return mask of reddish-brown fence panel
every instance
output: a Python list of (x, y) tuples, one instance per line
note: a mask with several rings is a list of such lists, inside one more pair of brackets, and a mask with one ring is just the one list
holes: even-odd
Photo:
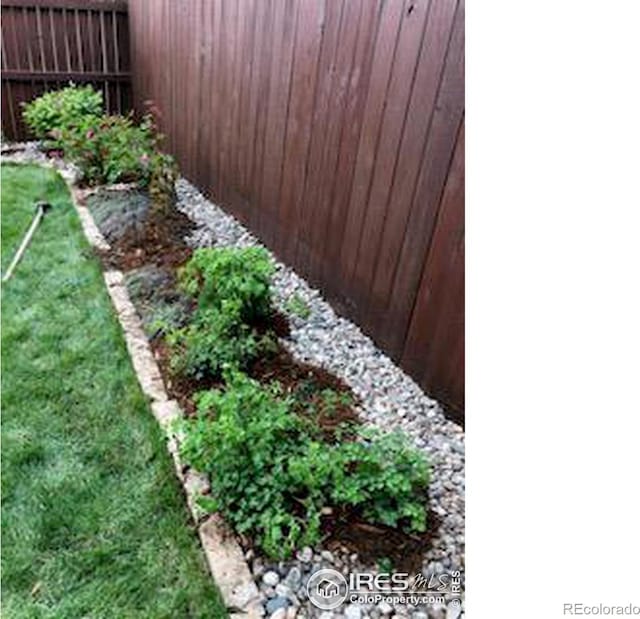
[(464, 404), (463, 178), (464, 174), (464, 1), (455, 0), (130, 0), (134, 97), (137, 107), (151, 99), (161, 112), (169, 149), (177, 155), (184, 174), (253, 229), (278, 255), (320, 286), (337, 307), (355, 320), (429, 391), (460, 413)]
[(2, 0), (2, 128), (5, 136), (15, 141), (30, 137), (22, 119), (22, 104), (47, 91), (63, 87), (69, 83), (89, 83), (103, 92), (106, 110), (113, 113), (128, 112), (132, 106), (127, 3), (119, 0)]

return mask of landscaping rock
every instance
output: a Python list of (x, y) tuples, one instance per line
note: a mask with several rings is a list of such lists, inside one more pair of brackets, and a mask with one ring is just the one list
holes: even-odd
[(262, 580), (264, 584), (270, 587), (274, 587), (280, 582), (280, 578), (277, 572), (272, 570), (265, 572), (263, 576), (262, 575)]
[(309, 547), (305, 547), (300, 551), (298, 552), (297, 556), (298, 560), (302, 561), (304, 563), (310, 563), (313, 559), (313, 550)]
[(355, 604), (349, 604), (344, 610), (344, 615), (346, 619), (361, 619), (362, 615), (362, 609), (359, 605)]
[(290, 606), (290, 602), (288, 598), (280, 596), (276, 596), (276, 597), (269, 599), (266, 604), (266, 608), (267, 612), (271, 615), (279, 609), (283, 610), (283, 613), (286, 613), (286, 609)]
[(275, 586), (275, 591), (277, 595), (285, 598), (290, 599), (294, 594), (291, 588), (285, 584), (281, 583)]
[(301, 582), (302, 576), (300, 569), (295, 565), (289, 572), (286, 577), (284, 582), (291, 590), (296, 591), (299, 587)]

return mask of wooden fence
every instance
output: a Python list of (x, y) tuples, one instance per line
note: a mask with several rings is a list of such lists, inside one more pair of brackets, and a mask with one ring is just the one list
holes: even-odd
[(352, 317), (428, 390), (461, 414), (464, 403), (464, 0), (129, 0), (135, 103), (152, 100), (161, 112), (169, 148), (177, 157), (185, 175), (250, 227), (275, 252), (320, 287), (341, 311)]
[(46, 91), (60, 88), (72, 81), (76, 83), (89, 83), (102, 90), (106, 109), (111, 112), (119, 113), (131, 110), (130, 60), (127, 3), (119, 0), (2, 0), (2, 127), (5, 137), (14, 140), (26, 139), (29, 135), (21, 119), (21, 103), (30, 100)]

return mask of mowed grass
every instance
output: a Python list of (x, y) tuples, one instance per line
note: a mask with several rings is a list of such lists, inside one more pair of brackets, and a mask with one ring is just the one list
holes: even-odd
[(55, 205), (42, 223), (11, 280), (2, 285), (2, 618), (213, 618), (227, 616), (209, 575), (162, 437), (133, 373), (120, 329), (105, 288), (98, 263), (85, 240), (64, 182), (55, 172), (35, 166), (2, 165), (2, 274), (32, 219), (34, 200), (45, 199)]

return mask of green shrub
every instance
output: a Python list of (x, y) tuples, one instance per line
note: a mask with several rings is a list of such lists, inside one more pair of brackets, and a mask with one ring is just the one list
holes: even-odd
[(171, 331), (168, 335), (168, 342), (172, 348), (174, 369), (199, 377), (205, 373), (220, 374), (225, 367), (242, 368), (259, 355), (273, 351), (275, 344), (272, 334), (259, 332), (255, 323), (266, 320), (271, 312), (270, 278), (274, 269), (266, 251), (260, 248), (231, 249), (222, 248), (197, 250), (180, 274), (181, 286), (185, 293), (196, 300), (196, 306), (190, 323), (185, 327)]
[(211, 248), (197, 249), (181, 273), (181, 283), (187, 293), (197, 299), (199, 307), (222, 309), (223, 305), (232, 301), (236, 304), (241, 320), (247, 322), (267, 318), (271, 312), (271, 293), (270, 286), (273, 273), (273, 265), (265, 249), (257, 247), (239, 248)]
[(410, 531), (423, 532), (426, 528), (426, 490), (429, 480), (429, 472), (426, 462), (417, 450), (409, 447), (404, 436), (398, 433), (384, 434), (369, 429), (360, 432), (360, 440), (328, 446), (317, 442), (309, 443), (306, 453), (290, 461), (290, 473), (301, 487), (314, 487), (336, 505), (344, 505), (361, 509), (364, 517), (370, 521), (394, 527), (404, 524)]
[(420, 453), (408, 446), (402, 436), (363, 432), (358, 441), (332, 445), (322, 442), (320, 432), (309, 421), (292, 413), (292, 402), (274, 386), (265, 387), (237, 372), (226, 374), (226, 390), (204, 392), (197, 397), (198, 415), (186, 421), (182, 455), (188, 463), (211, 477), (212, 492), (200, 502), (206, 510), (220, 512), (237, 532), (251, 534), (256, 544), (272, 557), (283, 558), (302, 545), (319, 542), (322, 507), (353, 507), (371, 521), (405, 528), (410, 531), (424, 531), (426, 526), (426, 490), (429, 479), (428, 465)]
[(234, 304), (225, 304), (222, 310), (196, 310), (196, 314), (187, 326), (168, 330), (167, 341), (172, 351), (172, 368), (176, 371), (200, 378), (208, 374), (218, 376), (226, 368), (246, 368), (251, 361), (263, 354), (268, 354), (275, 351), (275, 342), (271, 334), (259, 334), (256, 329), (240, 321)]
[(116, 116), (86, 117), (74, 125), (61, 130), (60, 142), (66, 157), (78, 166), (82, 172), (84, 181), (89, 184), (141, 181), (143, 185), (148, 183), (150, 174), (149, 162), (156, 146), (156, 138), (147, 125), (136, 126), (131, 117)]
[(88, 117), (96, 117), (102, 114), (102, 93), (96, 91), (90, 86), (80, 87), (72, 85), (60, 90), (46, 93), (24, 106), (23, 117), (28, 127), (38, 139), (50, 138), (51, 142), (48, 145), (54, 148), (60, 147), (59, 132), (81, 122)]

